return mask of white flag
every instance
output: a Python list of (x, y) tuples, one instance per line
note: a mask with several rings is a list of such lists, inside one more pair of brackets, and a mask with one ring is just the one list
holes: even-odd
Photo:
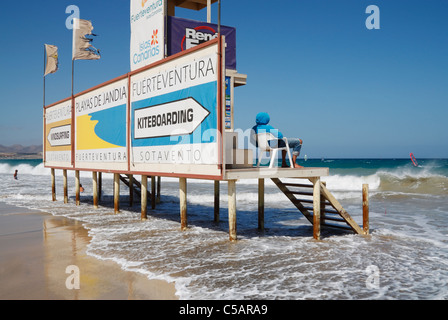
[(46, 65), (44, 75), (44, 77), (49, 74), (54, 73), (58, 70), (58, 50), (57, 46), (45, 44), (46, 56)]
[(87, 60), (96, 60), (100, 59), (100, 55), (98, 50), (91, 45), (92, 39), (85, 37), (92, 34), (93, 27), (91, 21), (79, 19), (74, 17), (73, 22), (73, 49), (72, 60), (78, 60), (82, 59)]

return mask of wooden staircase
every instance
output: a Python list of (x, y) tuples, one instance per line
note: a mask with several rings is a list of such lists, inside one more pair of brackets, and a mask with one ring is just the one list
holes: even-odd
[[(326, 227), (335, 228), (353, 231), (357, 234), (367, 234), (352, 218), (345, 210), (342, 206), (328, 190), (324, 183), (320, 182), (320, 190), (321, 198), (320, 205), (321, 209), (320, 218), (320, 225)], [(285, 183), (276, 177), (271, 179), (296, 207), (307, 219), (313, 225), (313, 184), (291, 183)], [(297, 196), (301, 196), (301, 198), (297, 198)]]
[[(141, 184), (139, 181), (134, 178), (133, 181), (133, 189), (135, 194), (139, 197), (141, 196)], [(129, 179), (130, 179), (129, 175), (121, 175), (120, 173), (120, 180), (128, 187), (130, 187), (130, 184)], [(151, 198), (151, 194), (148, 189), (147, 194), (148, 198)]]

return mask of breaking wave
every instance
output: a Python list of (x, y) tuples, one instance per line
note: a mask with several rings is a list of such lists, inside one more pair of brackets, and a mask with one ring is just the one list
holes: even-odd
[(431, 166), (427, 167), (419, 168), (400, 167), (392, 169), (378, 169), (375, 173), (363, 176), (353, 174), (339, 175), (331, 175), (328, 177), (323, 177), (322, 180), (327, 182), (327, 186), (330, 190), (339, 191), (362, 191), (362, 184), (368, 184), (370, 190), (380, 192), (391, 192), (428, 194), (435, 195), (448, 195), (448, 176), (438, 167)]

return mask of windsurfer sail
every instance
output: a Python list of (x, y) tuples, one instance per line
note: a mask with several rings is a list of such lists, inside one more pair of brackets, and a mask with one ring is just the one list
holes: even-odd
[(413, 164), (413, 165), (417, 167), (418, 165), (417, 161), (414, 156), (413, 153), (410, 153), (410, 157)]

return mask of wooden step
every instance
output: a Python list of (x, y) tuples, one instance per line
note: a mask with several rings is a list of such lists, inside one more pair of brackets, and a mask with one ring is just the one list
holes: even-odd
[(306, 184), (292, 183), (283, 183), (284, 186), (296, 187), (309, 188), (313, 188), (313, 185)]
[[(321, 220), (330, 220), (340, 222), (347, 223), (345, 219), (338, 215), (337, 216), (333, 215), (328, 215), (324, 213), (321, 213)], [(313, 207), (303, 207), (306, 209), (311, 212), (313, 212)]]
[(290, 191), (288, 192), (292, 194), (296, 195), (294, 194), (302, 195), (313, 196), (313, 192), (301, 191)]
[(323, 223), (322, 222), (321, 226), (332, 228), (334, 228), (346, 230), (354, 231), (350, 226), (346, 225), (339, 225)]
[(340, 218), (336, 217), (333, 217), (325, 215), (323, 216), (321, 216), (321, 220), (329, 220), (333, 221), (346, 223), (347, 222), (343, 219), (339, 217)]
[[(321, 225), (327, 227), (354, 231), (356, 233), (363, 234), (363, 230), (353, 220), (329, 191), (323, 183), (320, 183), (321, 187), (321, 195), (322, 199), (321, 204)], [(313, 188), (313, 185), (298, 183), (284, 183), (278, 179), (271, 179), (277, 186), (313, 225), (313, 206), (306, 206), (303, 204), (313, 204), (313, 199), (298, 199), (295, 195), (313, 196), (313, 192), (300, 190), (291, 190), (287, 187), (300, 188)], [(336, 223), (343, 223), (344, 225), (327, 223), (327, 221), (333, 221)]]
[[(327, 213), (331, 214), (340, 215), (338, 211), (330, 209), (327, 208), (321, 205), (321, 212), (323, 213)], [(308, 210), (313, 210), (313, 207), (304, 207)]]

